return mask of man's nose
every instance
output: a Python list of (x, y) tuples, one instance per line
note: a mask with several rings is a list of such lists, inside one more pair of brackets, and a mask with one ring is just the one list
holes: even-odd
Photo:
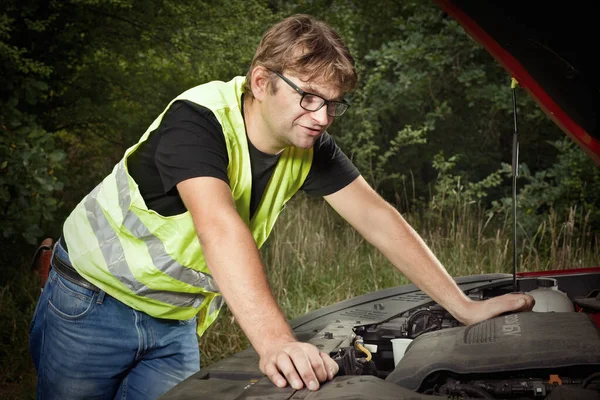
[(329, 121), (329, 116), (327, 113), (327, 105), (325, 105), (318, 110), (311, 113), (314, 120), (318, 123), (323, 126), (327, 125)]

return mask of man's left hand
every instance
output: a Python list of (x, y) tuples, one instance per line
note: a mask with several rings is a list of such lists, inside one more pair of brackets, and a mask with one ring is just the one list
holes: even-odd
[(504, 313), (510, 312), (514, 313), (518, 312), (531, 311), (535, 303), (534, 298), (529, 295), (512, 293), (481, 301), (475, 301), (471, 302), (466, 311), (458, 319), (466, 325), (469, 325), (489, 319)]

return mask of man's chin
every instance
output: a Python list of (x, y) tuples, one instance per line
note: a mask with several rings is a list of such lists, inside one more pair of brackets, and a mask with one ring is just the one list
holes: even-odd
[(315, 139), (309, 140), (305, 140), (294, 144), (294, 148), (295, 147), (306, 150), (313, 148), (314, 145), (316, 141), (316, 137)]
[(294, 146), (306, 150), (312, 148), (322, 133), (318, 135), (305, 135), (302, 137), (295, 140)]

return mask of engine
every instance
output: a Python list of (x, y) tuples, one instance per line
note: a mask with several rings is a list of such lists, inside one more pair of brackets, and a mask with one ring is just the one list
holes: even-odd
[(447, 395), (467, 394), (476, 398), (546, 398), (556, 387), (567, 386), (597, 389), (600, 369), (600, 331), (586, 315), (581, 313), (542, 313), (528, 312), (497, 317), (471, 326), (441, 330), (421, 335), (412, 342), (403, 357), (386, 379), (406, 388), (423, 393)]
[[(600, 329), (594, 321), (598, 315), (597, 300), (590, 307), (582, 300), (575, 312), (525, 312), (500, 316), (469, 326), (463, 326), (437, 304), (412, 310), (387, 321), (372, 325), (354, 326), (353, 344), (339, 349), (334, 355), (344, 375), (373, 375), (424, 396), (441, 396), (447, 398), (476, 399), (600, 399)], [(397, 338), (413, 339), (399, 362), (394, 362), (391, 340)]]

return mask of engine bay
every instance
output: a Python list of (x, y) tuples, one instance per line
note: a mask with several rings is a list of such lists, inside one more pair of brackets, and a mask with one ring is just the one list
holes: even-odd
[[(418, 306), (380, 322), (361, 324), (357, 321), (337, 320), (324, 327), (310, 341), (322, 350), (328, 352), (340, 367), (340, 376), (372, 376), (422, 395), (461, 399), (600, 399), (600, 291), (596, 289), (581, 297), (581, 289), (565, 280), (546, 278), (533, 278), (520, 282), (521, 291), (534, 295), (538, 290), (551, 295), (551, 299), (536, 296), (536, 302), (543, 310), (502, 315), (473, 325), (464, 326), (436, 302)], [(502, 284), (473, 289), (465, 293), (475, 300), (483, 300), (513, 291), (509, 281)], [(395, 360), (392, 339), (409, 339), (410, 343), (400, 360)], [(565, 292), (558, 290), (557, 280), (564, 284)], [(384, 306), (373, 303), (373, 310)], [(560, 311), (553, 310), (553, 300)], [(327, 343), (337, 343), (332, 349)]]
[[(331, 381), (323, 382), (319, 391), (277, 387), (258, 369), (259, 357), (251, 347), (211, 365), (182, 382), (161, 398), (165, 400), (190, 400), (199, 398), (213, 400), (271, 399), (276, 400), (436, 400), (440, 399), (573, 400), (600, 400), (600, 268), (520, 273), (517, 280), (512, 274), (485, 274), (454, 278), (464, 294), (476, 301), (485, 300), (508, 293), (523, 292), (534, 296), (537, 304), (531, 312), (510, 313), (466, 326), (412, 284), (372, 292), (315, 310), (289, 322), (298, 340), (313, 344), (322, 352), (330, 355), (340, 366), (339, 372)], [(403, 352), (393, 352), (396, 339), (410, 342)]]

